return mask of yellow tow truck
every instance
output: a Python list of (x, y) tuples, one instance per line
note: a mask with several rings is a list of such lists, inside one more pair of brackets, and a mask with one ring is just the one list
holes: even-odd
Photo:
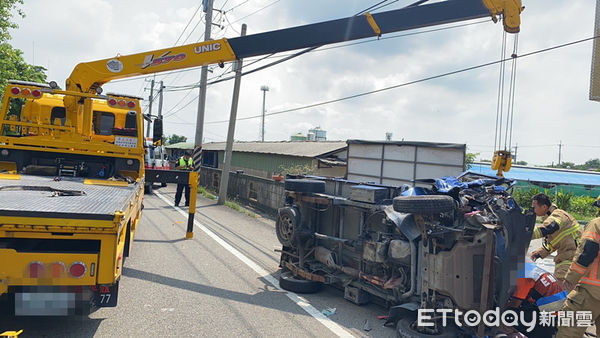
[[(55, 82), (43, 84), (14, 81), (8, 83), (0, 112), (0, 309), (19, 315), (57, 315), (86, 314), (98, 307), (116, 306), (123, 262), (130, 252), (132, 241), (140, 220), (145, 182), (196, 184), (197, 173), (182, 174), (176, 171), (161, 171), (157, 173), (144, 169), (144, 148), (143, 117), (138, 98), (124, 95), (103, 94), (102, 86), (111, 80), (178, 69), (228, 62), (248, 57), (379, 36), (383, 34), (490, 16), (495, 23), (500, 16), (506, 32), (519, 32), (521, 0), (449, 0), (423, 5), (414, 5), (391, 11), (358, 15), (346, 18), (228, 39), (221, 39), (82, 63), (74, 68), (63, 91)], [(192, 193), (186, 238), (191, 238), (196, 195)], [(154, 141), (159, 144), (162, 137), (162, 120), (154, 120)]]
[[(85, 314), (100, 306), (116, 306), (123, 261), (129, 254), (133, 238), (141, 216), (144, 174), (143, 121), (139, 100), (134, 97), (92, 94), (61, 90), (55, 86), (17, 81), (9, 81), (0, 113), (0, 236), (0, 296), (4, 310), (13, 310), (15, 315), (58, 315)], [(71, 98), (76, 104), (76, 109), (66, 109), (64, 104)]]

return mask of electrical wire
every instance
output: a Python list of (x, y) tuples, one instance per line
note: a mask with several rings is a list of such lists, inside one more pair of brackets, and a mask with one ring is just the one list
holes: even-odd
[[(461, 73), (477, 69), (491, 66), (496, 64), (505, 62), (512, 59), (512, 58), (488, 62), (474, 66), (461, 69), (440, 74), (388, 87), (356, 94), (336, 99), (324, 101), (299, 107), (284, 110), (265, 114), (265, 116), (270, 116), (283, 114), (316, 107), (364, 96), (386, 91), (410, 85), (444, 77)], [(595, 37), (586, 38), (554, 46), (515, 56), (514, 58), (521, 58), (539, 54), (585, 42), (598, 38), (599, 36), (593, 36)], [(263, 114), (236, 119), (237, 121), (253, 119), (262, 117)], [(222, 120), (218, 121), (205, 122), (205, 124), (212, 124), (225, 123), (230, 122), (227, 120)]]
[(200, 9), (203, 5), (202, 1), (201, 3), (197, 8), (181, 33), (174, 44), (172, 45), (176, 46), (179, 41), (190, 24)]
[(245, 0), (245, 1), (226, 10), (223, 12), (229, 12), (236, 8), (237, 8), (243, 5), (244, 4), (249, 2), (249, 0)]
[(259, 9), (243, 17), (232, 22), (233, 23), (231, 24), (236, 23), (257, 13), (281, 1), (282, 0), (276, 0)]

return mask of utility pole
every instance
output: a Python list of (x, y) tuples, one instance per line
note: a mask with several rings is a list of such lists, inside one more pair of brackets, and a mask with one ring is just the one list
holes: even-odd
[(269, 87), (265, 85), (264, 85), (260, 88), (262, 92), (263, 90), (263, 97), (262, 112), (261, 131), (260, 135), (261, 137), (261, 142), (264, 142), (265, 130), (265, 112), (266, 114), (265, 106), (266, 92), (269, 91)]
[(149, 99), (149, 108), (147, 126), (146, 133), (146, 137), (150, 137), (151, 119), (152, 109), (153, 97), (154, 79), (151, 82), (150, 94)]
[[(200, 156), (201, 157), (204, 120), (206, 95), (207, 78), (208, 66), (202, 66), (199, 90), (198, 106), (196, 128), (193, 156), (194, 171), (199, 172), (201, 164)], [(204, 41), (207, 41), (211, 39), (212, 16), (213, 8), (213, 0), (203, 0), (205, 8), (205, 28)]]
[(163, 81), (160, 81), (159, 98), (158, 118), (158, 119), (162, 119), (162, 115), (163, 97), (163, 90), (164, 88)]
[[(241, 82), (241, 72), (243, 61), (242, 59), (237, 59), (234, 64), (235, 77), (234, 84), (234, 89), (231, 108), (225, 155), (223, 162), (224, 164), (221, 173), (221, 177), (219, 189), (219, 196), (217, 204), (224, 205), (226, 201), (228, 186), (229, 173), (231, 166), (232, 150), (234, 139), (235, 126), (237, 115), (237, 110), (239, 99), (239, 94)], [(242, 24), (241, 36), (245, 36), (247, 27), (246, 24)]]
[(562, 141), (559, 141), (559, 145), (557, 146), (559, 146), (558, 161), (558, 165), (559, 167), (561, 163), (561, 159), (562, 145)]

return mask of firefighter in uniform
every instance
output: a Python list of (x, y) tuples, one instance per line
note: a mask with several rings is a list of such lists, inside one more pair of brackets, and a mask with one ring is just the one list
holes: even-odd
[[(575, 255), (565, 278), (565, 287), (569, 290), (575, 289), (568, 294), (567, 299), (562, 307), (562, 311), (586, 311), (591, 312), (591, 318), (588, 317), (589, 321), (596, 324), (596, 336), (600, 335), (600, 271), (599, 267), (600, 231), (600, 218), (595, 218), (587, 224)], [(572, 326), (560, 326), (557, 337), (582, 337), (587, 328), (574, 322)], [(574, 318), (584, 315), (581, 312), (573, 314)]]
[[(183, 191), (185, 188), (185, 206), (189, 206), (190, 192), (190, 187), (188, 183), (178, 183), (176, 192), (175, 197), (175, 206), (178, 206), (182, 196)], [(189, 152), (187, 152), (177, 160), (177, 165), (175, 169), (182, 170), (186, 170), (190, 171), (193, 170), (193, 160)]]
[(545, 258), (555, 251), (557, 251), (556, 257), (554, 258), (555, 268), (553, 275), (562, 283), (569, 268), (578, 245), (581, 234), (581, 229), (579, 224), (571, 215), (552, 204), (549, 197), (544, 194), (537, 194), (532, 199), (532, 207), (536, 215), (542, 217), (543, 222), (540, 226), (536, 226), (533, 232), (533, 239), (544, 238), (542, 247), (534, 251), (530, 257), (533, 262), (538, 258)]

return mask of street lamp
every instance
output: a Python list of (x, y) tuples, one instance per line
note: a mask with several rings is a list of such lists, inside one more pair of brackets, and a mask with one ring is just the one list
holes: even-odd
[(269, 91), (269, 87), (265, 85), (264, 85), (262, 86), (261, 86), (260, 90), (263, 91), (263, 99), (262, 112), (261, 129), (260, 136), (261, 138), (261, 142), (264, 142), (265, 128), (264, 129), (265, 123), (265, 106), (266, 92)]

